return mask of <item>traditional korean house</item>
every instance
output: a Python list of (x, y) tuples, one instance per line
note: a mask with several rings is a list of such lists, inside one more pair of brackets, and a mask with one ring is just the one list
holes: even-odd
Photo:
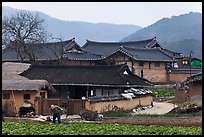
[(34, 113), (37, 114), (41, 114), (42, 109), (41, 111), (42, 102), (39, 100), (46, 98), (47, 98), (48, 91), (49, 92), (55, 92), (55, 89), (45, 80), (3, 80), (2, 83), (2, 108), (3, 106), (5, 110), (7, 115), (10, 116), (16, 116), (16, 114), (19, 114), (19, 108), (25, 105), (26, 104), (28, 104), (34, 108)]
[(104, 63), (114, 65), (119, 64), (127, 64), (129, 68), (133, 73), (150, 81), (156, 83), (162, 83), (169, 82), (169, 78), (167, 76), (167, 68), (171, 66), (176, 60), (171, 56), (169, 51), (163, 49), (157, 42), (155, 38), (154, 39), (150, 39), (146, 40), (129, 42), (101, 42), (87, 41), (87, 43), (82, 47), (84, 51), (89, 52), (93, 54), (101, 55), (102, 57), (101, 61), (106, 62)]
[[(48, 98), (60, 98), (65, 105), (69, 99), (73, 99), (77, 100), (88, 99), (89, 97), (114, 96), (120, 96), (126, 89), (133, 88), (139, 89), (150, 88), (153, 86), (148, 80), (139, 77), (135, 75), (129, 70), (127, 65), (112, 65), (90, 66), (78, 66), (56, 65), (32, 65), (29, 69), (20, 74), (20, 75), (33, 80), (38, 80), (42, 79), (46, 80), (57, 90), (56, 94), (48, 93)], [(152, 95), (148, 95), (149, 99), (146, 103), (150, 105), (153, 100)], [(76, 103), (68, 106), (70, 110)]]
[[(96, 63), (101, 64), (127, 64), (129, 68), (133, 73), (150, 81), (156, 84), (169, 84), (178, 82), (187, 78), (189, 73), (194, 74), (202, 71), (202, 69), (198, 67), (185, 67), (181, 63), (185, 57), (180, 53), (168, 50), (159, 44), (155, 37), (155, 38), (138, 41), (122, 42), (99, 42), (87, 40), (85, 44), (82, 48), (84, 51), (101, 56), (101, 60)], [(195, 59), (193, 64), (199, 64), (195, 63)]]
[(47, 99), (47, 95), (49, 92), (53, 92), (53, 94), (56, 90), (45, 80), (29, 80), (29, 79), (19, 75), (21, 73), (25, 70), (27, 70), (30, 66), (31, 65), (27, 63), (11, 62), (5, 62), (3, 63), (2, 64), (2, 107), (4, 107), (6, 114), (6, 116), (16, 116), (16, 114), (19, 114), (19, 108), (20, 108), (25, 105), (28, 104), (33, 107), (35, 111), (34, 113), (37, 114), (42, 114), (43, 108), (43, 101)]
[[(27, 55), (21, 53), (21, 57), (24, 60), (21, 60), (18, 54), (15, 49), (15, 44), (11, 46), (6, 47), (2, 52), (2, 61), (14, 61), (29, 62), (33, 64), (58, 64), (72, 66), (87, 66), (104, 65), (108, 65), (127, 64), (132, 73), (135, 74), (152, 82), (155, 84), (173, 84), (182, 80), (185, 80), (189, 75), (187, 74), (195, 74), (202, 71), (202, 69), (198, 67), (195, 68), (185, 67), (186, 65), (181, 63), (185, 63), (185, 57), (180, 53), (168, 50), (163, 47), (157, 42), (156, 37), (144, 40), (125, 42), (99, 42), (87, 40), (87, 42), (81, 47), (76, 43), (74, 38), (70, 40), (58, 42), (47, 43), (31, 44), (34, 48), (35, 54), (34, 58), (34, 62), (30, 61)], [(195, 60), (193, 64), (197, 64)]]
[(72, 50), (73, 46), (79, 47), (74, 38), (66, 41), (55, 42), (45, 43), (30, 43), (26, 44), (27, 47), (31, 47), (27, 52), (30, 54), (26, 54), (24, 51), (23, 46), (18, 46), (21, 48), (17, 49), (17, 43), (16, 45), (13, 41), (2, 50), (2, 61), (5, 62), (22, 62), (40, 64), (60, 64), (60, 59), (63, 57), (64, 51), (68, 50), (66, 49)]

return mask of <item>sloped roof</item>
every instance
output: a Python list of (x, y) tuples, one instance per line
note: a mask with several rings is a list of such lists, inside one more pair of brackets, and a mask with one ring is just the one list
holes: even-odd
[(73, 51), (64, 53), (63, 59), (64, 57), (64, 59), (77, 60), (101, 60), (103, 57), (100, 55), (93, 54), (88, 52), (82, 51), (78, 51), (72, 52)]
[(154, 38), (145, 40), (138, 41), (122, 42), (99, 42), (91, 41), (87, 40), (86, 44), (82, 47), (84, 51), (103, 56), (102, 57), (102, 59), (106, 58), (111, 55), (119, 51), (124, 53), (128, 56), (132, 57), (134, 60), (143, 61), (174, 61), (175, 56), (178, 54), (181, 55), (178, 53), (176, 53), (163, 48), (159, 44), (156, 40), (155, 36)]
[[(57, 42), (43, 43), (39, 43), (29, 44), (27, 45), (32, 46), (32, 50), (34, 50), (36, 56), (36, 60), (55, 60), (63, 56), (64, 50), (69, 49), (73, 47), (73, 45), (77, 44), (74, 40), (74, 38), (66, 41)], [(5, 61), (20, 61), (20, 58), (14, 47), (13, 47), (10, 45), (2, 51), (2, 60)], [(23, 51), (22, 54), (25, 59), (23, 60), (27, 60), (29, 59), (27, 55), (23, 54)], [(77, 46), (79, 47), (78, 44)]]
[(187, 78), (186, 80), (182, 81), (179, 83), (175, 85), (176, 90), (177, 89), (181, 89), (184, 90), (184, 91), (189, 89), (189, 84), (197, 82), (202, 82), (202, 72), (196, 74), (194, 74), (188, 77)]
[[(143, 61), (172, 61), (172, 58), (174, 58), (174, 52), (169, 51), (164, 49), (160, 46), (156, 40), (156, 38), (152, 38), (152, 39), (143, 40), (139, 41), (121, 42), (99, 42), (91, 41), (87, 40), (86, 44), (81, 48), (75, 41), (74, 39), (69, 40), (67, 41), (57, 42), (47, 43), (33, 44), (31, 45), (35, 47), (34, 49), (37, 54), (36, 55), (36, 60), (55, 60), (63, 58), (65, 59), (74, 60), (100, 60), (104, 59), (113, 54), (119, 51), (122, 52), (136, 60)], [(17, 52), (13, 51), (15, 50), (7, 47), (2, 53), (2, 57), (3, 61), (7, 60), (8, 61), (20, 60), (19, 56), (18, 56)], [(22, 55), (28, 60), (28, 58), (26, 54)], [(159, 50), (153, 50), (158, 48), (160, 48), (160, 52)]]
[(158, 48), (148, 49), (138, 49), (126, 47), (121, 46), (119, 49), (109, 55), (109, 56), (115, 54), (117, 52), (121, 52), (134, 59), (134, 60), (143, 61), (162, 61), (173, 62), (174, 60), (170, 57), (164, 53)]
[(47, 88), (48, 89), (51, 91), (55, 91), (55, 89), (45, 80), (29, 80), (28, 78), (18, 75), (29, 68), (31, 64), (25, 63), (9, 62), (5, 62), (3, 63), (2, 64), (2, 90), (22, 90), (20, 91), (27, 90), (39, 90)]
[(181, 53), (172, 51), (164, 48), (162, 46), (161, 50), (168, 55), (173, 58), (178, 59), (183, 58), (183, 55)]
[(181, 74), (179, 73), (188, 74), (190, 75), (190, 73), (193, 74), (201, 73), (202, 72), (202, 68), (190, 68), (192, 69), (188, 68), (174, 68), (169, 71), (172, 73), (176, 73)]
[(198, 81), (202, 81), (202, 72), (199, 73), (195, 74), (194, 74), (187, 78), (185, 82), (187, 84), (188, 84)]
[(106, 56), (112, 53), (118, 49), (119, 49), (120, 46), (126, 47), (139, 48), (145, 48), (152, 45), (152, 44), (156, 44), (154, 43), (155, 39), (153, 38), (154, 39), (150, 39), (138, 41), (122, 42), (98, 42), (87, 40), (87, 42), (82, 47), (82, 49), (85, 49), (83, 50), (94, 54), (105, 56)]
[(2, 80), (28, 80), (28, 79), (24, 77), (19, 75), (21, 73), (29, 68), (31, 64), (25, 63), (4, 62), (3, 64), (2, 62)]
[(54, 88), (45, 80), (2, 80), (2, 90), (10, 90), (8, 91), (12, 90), (19, 91), (17, 90), (21, 91), (26, 90), (26, 91), (30, 90), (31, 91), (35, 90), (38, 91), (43, 89), (47, 89), (55, 91), (54, 90)]
[(21, 75), (26, 77), (30, 79), (44, 79), (51, 83), (53, 85), (73, 85), (94, 86), (107, 86), (112, 87), (110, 86), (117, 87), (138, 87), (151, 86), (151, 84), (149, 81), (139, 77), (135, 75), (129, 70), (127, 65), (122, 65), (100, 66), (56, 66), (34, 65), (31, 67), (26, 71), (21, 74)]

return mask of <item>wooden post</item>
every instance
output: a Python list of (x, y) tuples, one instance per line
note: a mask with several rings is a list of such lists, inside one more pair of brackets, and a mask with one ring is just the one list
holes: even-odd
[(190, 67), (190, 77), (191, 75), (191, 58), (192, 54), (191, 56), (192, 52), (191, 50), (190, 55), (189, 63)]

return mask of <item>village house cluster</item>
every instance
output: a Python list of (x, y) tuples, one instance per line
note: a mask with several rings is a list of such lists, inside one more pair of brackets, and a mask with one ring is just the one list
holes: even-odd
[[(198, 63), (191, 65), (192, 62), (202, 62), (200, 59), (185, 57), (180, 53), (174, 52), (162, 47), (155, 38), (138, 41), (124, 42), (99, 42), (87, 40), (87, 42), (82, 46), (78, 45), (74, 38), (66, 41), (47, 43), (33, 44), (35, 55), (34, 63), (30, 61), (26, 54), (22, 54), (21, 59), (13, 46), (7, 46), (2, 52), (3, 69), (2, 72), (2, 103), (7, 109), (7, 115), (15, 115), (19, 109), (26, 101), (33, 105), (36, 114), (41, 114), (45, 115), (49, 114), (49, 106), (54, 103), (59, 105), (65, 108), (67, 114), (78, 114), (81, 108), (85, 108), (94, 111), (101, 112), (118, 109), (127, 110), (131, 110), (140, 106), (148, 106), (152, 104), (153, 100), (151, 89), (154, 85), (165, 84), (173, 84), (178, 83), (187, 79), (189, 80), (189, 76), (198, 74), (202, 76), (202, 66)], [(198, 84), (200, 85), (202, 90), (202, 84)], [(131, 95), (131, 98), (126, 97)], [(202, 81), (202, 78), (198, 80)]]

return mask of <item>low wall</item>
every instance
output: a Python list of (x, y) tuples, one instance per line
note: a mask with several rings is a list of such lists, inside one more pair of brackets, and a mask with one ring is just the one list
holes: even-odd
[(86, 101), (85, 104), (85, 108), (89, 110), (96, 111), (99, 113), (112, 110), (120, 110), (118, 109), (128, 111), (133, 109), (137, 107), (138, 106), (146, 106), (151, 105), (151, 104), (153, 101), (153, 97), (151, 96), (146, 96), (144, 97), (136, 98), (132, 99), (120, 100), (109, 101), (103, 102), (105, 101), (98, 102), (94, 102)]
[(185, 79), (191, 75), (188, 73), (170, 73), (169, 75), (171, 83), (172, 82), (180, 82), (184, 80), (187, 80)]
[(3, 99), (3, 96), (2, 99), (2, 107), (4, 107), (6, 115), (9, 116), (14, 116), (19, 112), (19, 108), (23, 105), (25, 100), (23, 98), (24, 94), (30, 94), (30, 100), (27, 101), (31, 102), (36, 112), (38, 112), (38, 103), (37, 105), (35, 101), (34, 101), (36, 96), (39, 96), (40, 94), (40, 92), (36, 91), (12, 91), (14, 92), (10, 91), (1, 91), (5, 93), (5, 92), (9, 94), (10, 95), (10, 99), (6, 100), (8, 99)]

